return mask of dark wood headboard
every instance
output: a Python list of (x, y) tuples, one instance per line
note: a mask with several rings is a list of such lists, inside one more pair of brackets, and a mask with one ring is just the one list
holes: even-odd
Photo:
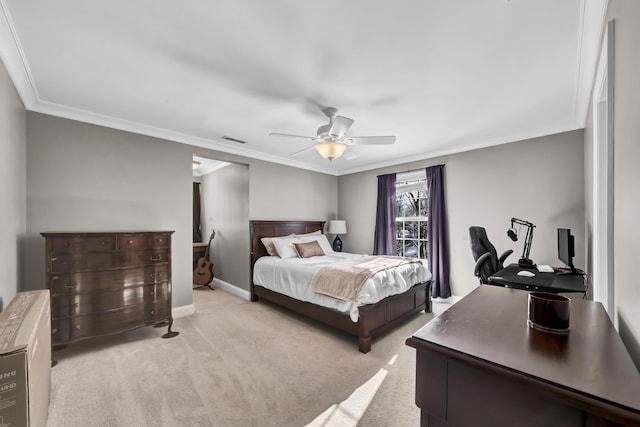
[(269, 220), (250, 220), (250, 227), (251, 250), (250, 255), (250, 283), (251, 297), (253, 301), (253, 268), (256, 261), (263, 256), (268, 255), (264, 246), (260, 240), (264, 237), (272, 237), (285, 236), (291, 234), (301, 234), (313, 232), (319, 230), (324, 234), (325, 221), (291, 221)]

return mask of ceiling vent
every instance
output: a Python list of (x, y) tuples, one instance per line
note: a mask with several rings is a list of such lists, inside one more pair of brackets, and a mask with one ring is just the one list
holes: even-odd
[(246, 144), (246, 141), (241, 140), (226, 136), (222, 136), (221, 139), (230, 141), (242, 144)]

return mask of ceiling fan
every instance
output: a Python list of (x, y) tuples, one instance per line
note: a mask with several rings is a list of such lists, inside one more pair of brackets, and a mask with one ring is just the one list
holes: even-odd
[[(316, 146), (291, 154), (294, 156), (315, 148), (322, 157), (329, 160), (340, 158), (345, 152), (348, 146), (355, 145), (371, 145), (394, 144), (396, 136), (346, 136), (348, 130), (354, 122), (352, 119), (342, 116), (337, 115), (337, 109), (332, 107), (328, 107), (321, 110), (329, 119), (329, 123), (318, 128), (316, 137), (314, 137), (277, 133), (270, 133), (269, 136), (295, 138), (316, 141)], [(356, 157), (352, 152), (349, 156), (345, 155), (347, 159)]]

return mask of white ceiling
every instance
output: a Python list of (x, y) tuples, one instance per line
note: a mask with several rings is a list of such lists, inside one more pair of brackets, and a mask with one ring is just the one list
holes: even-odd
[[(93, 1), (79, 0), (0, 0), (0, 55), (28, 109), (219, 150), (338, 175), (571, 130), (584, 127), (607, 0), (420, 0), (371, 1), (229, 0), (222, 1), (128, 0)], [(355, 159), (324, 160), (313, 150), (294, 157), (288, 156), (314, 143), (268, 136), (270, 131), (315, 136), (316, 129), (327, 122), (321, 107), (337, 107), (339, 114), (355, 119), (348, 136), (397, 135), (397, 142), (390, 146), (354, 146)], [(244, 140), (246, 145), (224, 140), (223, 136)]]

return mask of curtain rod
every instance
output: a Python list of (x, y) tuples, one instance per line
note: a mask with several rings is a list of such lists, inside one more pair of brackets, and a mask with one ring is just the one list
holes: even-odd
[(377, 177), (379, 177), (392, 174), (400, 174), (417, 172), (419, 171), (426, 170), (426, 168), (434, 166), (443, 166), (447, 164), (446, 160), (445, 162), (433, 165), (426, 166), (409, 170), (398, 172), (394, 172), (385, 174), (377, 175)]

